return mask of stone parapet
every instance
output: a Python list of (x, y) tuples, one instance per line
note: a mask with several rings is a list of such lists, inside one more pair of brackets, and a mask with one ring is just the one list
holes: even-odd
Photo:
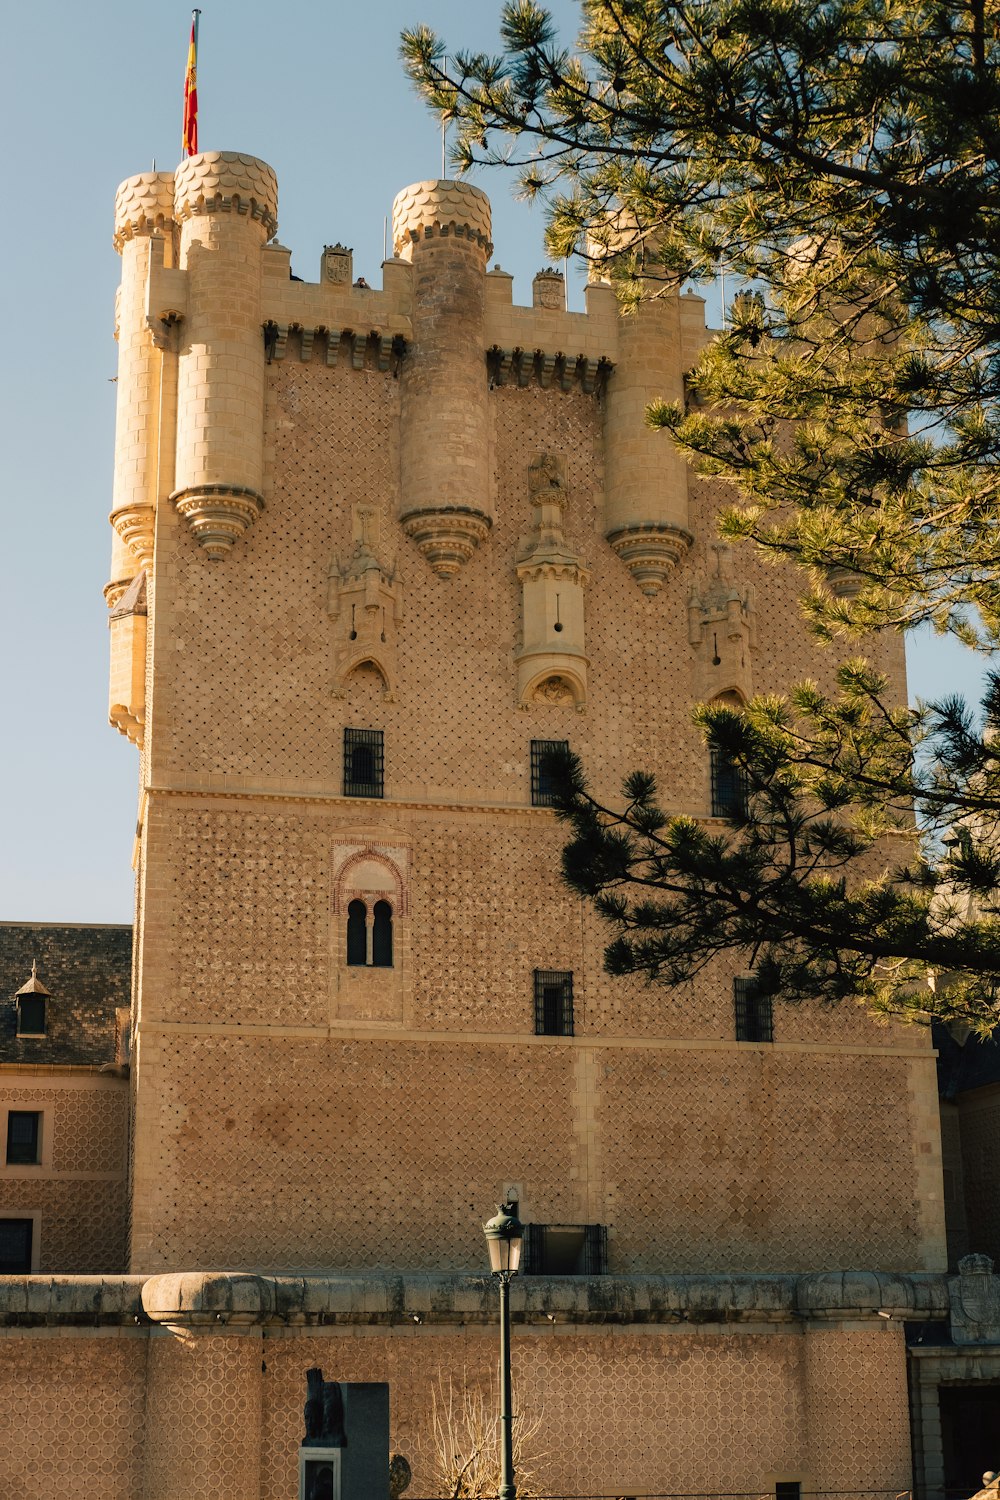
[(141, 1297), (143, 1276), (34, 1276), (0, 1276), (0, 1328), (26, 1327), (132, 1325), (144, 1321)]
[[(0, 1327), (154, 1323), (175, 1326), (304, 1325), (495, 1324), (497, 1291), (489, 1274), (454, 1275), (373, 1270), (324, 1276), (197, 1272), (150, 1276), (21, 1276), (0, 1278)], [(828, 1272), (815, 1275), (524, 1277), (512, 1282), (512, 1315), (517, 1322), (628, 1325), (817, 1321), (889, 1317), (894, 1320), (945, 1321), (950, 1310), (947, 1277), (931, 1274), (894, 1275), (870, 1272)]]
[[(892, 1275), (872, 1272), (831, 1272), (812, 1275), (525, 1277), (512, 1282), (512, 1314), (517, 1322), (632, 1325), (690, 1323), (784, 1323), (803, 1320), (882, 1319), (945, 1320), (949, 1311), (947, 1278), (933, 1274)], [(373, 1271), (316, 1276), (197, 1272), (139, 1278), (143, 1312), (152, 1322), (185, 1326), (283, 1324), (292, 1325), (495, 1324), (497, 1291), (489, 1275)]]

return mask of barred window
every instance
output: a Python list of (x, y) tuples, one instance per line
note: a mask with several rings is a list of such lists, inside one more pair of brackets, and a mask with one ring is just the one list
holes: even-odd
[(602, 1275), (607, 1273), (607, 1226), (600, 1224), (578, 1225), (527, 1224), (525, 1228), (522, 1271), (528, 1275)]
[(747, 808), (747, 788), (745, 774), (718, 747), (712, 746), (710, 753), (711, 779), (711, 813), (712, 817), (739, 818), (745, 816)]
[(39, 1164), (40, 1159), (41, 1123), (41, 1113), (37, 1111), (20, 1111), (10, 1110), (7, 1119), (6, 1164), (11, 1165)]
[(25, 1274), (31, 1272), (33, 1224), (32, 1219), (0, 1218), (0, 1275)]
[(567, 740), (531, 740), (531, 805), (545, 807), (554, 805), (554, 790), (551, 777), (544, 765), (546, 757), (553, 753), (567, 752), (569, 747)]
[(383, 731), (367, 729), (344, 728), (344, 753), (343, 794), (349, 796), (379, 798), (383, 797), (384, 756)]
[(535, 969), (534, 975), (535, 1034), (540, 1035), (560, 1035), (569, 1036), (574, 1034), (573, 997), (573, 975), (571, 971), (548, 971)]
[(756, 978), (752, 976), (735, 977), (733, 984), (736, 1037), (737, 1041), (760, 1042), (773, 1042), (773, 1012), (771, 996), (761, 993)]

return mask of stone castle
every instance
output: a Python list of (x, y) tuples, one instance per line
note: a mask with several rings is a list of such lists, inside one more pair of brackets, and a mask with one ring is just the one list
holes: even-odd
[[(398, 194), (381, 290), (355, 278), (349, 249), (326, 246), (315, 284), (293, 280), (277, 231), (277, 185), (270, 167), (246, 155), (208, 152), (121, 184), (116, 202), (119, 368), (111, 582), (111, 722), (138, 747), (137, 890), (131, 1016), (112, 1006), (106, 1066), (24, 1049), (7, 1054), (4, 1105), (38, 1153), (0, 1171), (0, 1219), (18, 1278), (0, 1284), (3, 1377), (60, 1416), (44, 1443), (11, 1394), (0, 1492), (41, 1500), (61, 1473), (100, 1500), (293, 1500), (304, 1371), (391, 1383), (393, 1446), (411, 1459), (415, 1495), (434, 1495), (432, 1401), (452, 1383), (490, 1393), (498, 1315), (480, 1225), (506, 1197), (528, 1226), (525, 1271), (513, 1290), (516, 1403), (545, 1417), (541, 1478), (554, 1495), (886, 1493), (910, 1489), (937, 1500), (947, 1476), (939, 1387), (1000, 1385), (998, 1285), (982, 1255), (949, 1281), (934, 1050), (921, 1030), (879, 1026), (859, 1008), (767, 1003), (724, 960), (675, 990), (604, 974), (602, 924), (563, 885), (544, 751), (566, 742), (608, 800), (632, 768), (655, 771), (668, 809), (721, 820), (733, 789), (690, 723), (693, 702), (781, 690), (806, 675), (830, 683), (836, 660), (815, 650), (797, 609), (798, 578), (716, 541), (721, 494), (642, 421), (651, 398), (684, 399), (684, 377), (708, 336), (700, 297), (668, 296), (621, 316), (609, 282), (591, 281), (583, 314), (565, 311), (561, 276), (542, 271), (524, 308), (492, 257), (489, 199), (465, 182), (422, 182)], [(69, 1086), (106, 1146), (66, 1173)], [(124, 1208), (74, 1235), (102, 1181)], [(902, 643), (886, 635), (872, 649), (902, 696)], [(10, 1017), (41, 1014), (15, 995), (11, 968)], [(60, 994), (36, 973), (54, 1016)]]

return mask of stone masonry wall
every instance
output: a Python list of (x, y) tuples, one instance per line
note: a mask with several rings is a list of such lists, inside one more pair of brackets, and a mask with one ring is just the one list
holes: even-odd
[[(400, 383), (368, 353), (355, 369), (345, 349), (331, 364), (314, 357), (273, 363), (267, 372), (265, 511), (221, 563), (211, 564), (170, 505), (158, 509), (149, 796), (144, 833), (133, 1267), (236, 1265), (468, 1264), (477, 1223), (505, 1182), (520, 1184), (523, 1213), (536, 1222), (607, 1222), (613, 1268), (934, 1266), (941, 1260), (940, 1159), (926, 1037), (877, 1024), (855, 1007), (777, 1006), (773, 1049), (734, 1043), (731, 970), (722, 964), (676, 990), (608, 978), (601, 967), (606, 931), (558, 877), (561, 831), (550, 812), (530, 807), (530, 740), (567, 738), (607, 797), (635, 765), (657, 772), (667, 808), (705, 816), (709, 805), (708, 761), (688, 715), (705, 671), (688, 640), (688, 593), (715, 573), (714, 513), (722, 494), (692, 482), (692, 548), (655, 597), (647, 597), (603, 538), (601, 403), (598, 394), (510, 385), (489, 392), (494, 527), (453, 577), (437, 577), (399, 526)], [(587, 705), (516, 702), (521, 597), (513, 560), (533, 514), (526, 467), (543, 450), (564, 460), (566, 544), (586, 565)], [(752, 687), (777, 691), (807, 673), (829, 684), (836, 659), (814, 649), (797, 617), (797, 579), (746, 554), (732, 560), (734, 578), (757, 592)], [(328, 613), (329, 579), (350, 560), (362, 525), (367, 545), (401, 587), (401, 612), (382, 621), (394, 658), (394, 693), (371, 666), (337, 681), (349, 620)], [(394, 968), (363, 973), (345, 966), (344, 851), (386, 849), (398, 874)], [(385, 799), (373, 801), (342, 796), (343, 727), (384, 730)], [(533, 969), (573, 972), (575, 1038), (534, 1038)], [(396, 1245), (393, 1229), (415, 1196), (449, 1226), (431, 1245)], [(879, 642), (880, 662), (903, 688), (899, 643)]]
[(461, 1039), (328, 1033), (234, 1035), (151, 1027), (143, 1040), (146, 1128), (137, 1144), (132, 1268), (142, 1273), (199, 1266), (278, 1269), (365, 1266), (465, 1269), (480, 1263), (482, 1214), (510, 1182), (517, 1183), (522, 1215), (533, 1223), (608, 1223), (611, 1271), (790, 1271), (824, 1266), (933, 1267), (917, 1206), (921, 1191), (910, 1136), (927, 1133), (914, 1119), (905, 1079), (929, 1066), (917, 1058), (727, 1047), (616, 1047), (482, 1034)]
[[(127, 1209), (126, 1195), (127, 1081), (81, 1070), (50, 1072), (9, 1068), (0, 1069), (0, 1218), (32, 1218), (34, 1268), (40, 1273), (89, 1274), (124, 1270)], [(18, 1165), (6, 1163), (7, 1111), (36, 1111), (41, 1114), (41, 1161), (36, 1165)]]
[[(14, 1500), (46, 1500), (69, 1491), (96, 1500), (295, 1500), (305, 1369), (318, 1363), (328, 1379), (390, 1382), (392, 1448), (411, 1459), (414, 1496), (435, 1496), (433, 1416), (451, 1397), (459, 1431), (464, 1390), (495, 1401), (496, 1330), (414, 1329), (293, 1330), (8, 1329), (0, 1332), (0, 1492)], [(804, 1490), (899, 1492), (910, 1485), (904, 1352), (899, 1328), (865, 1330), (587, 1330), (558, 1327), (514, 1331), (515, 1408), (542, 1418), (534, 1459), (546, 1492), (560, 1494), (767, 1494), (777, 1479), (799, 1480)]]

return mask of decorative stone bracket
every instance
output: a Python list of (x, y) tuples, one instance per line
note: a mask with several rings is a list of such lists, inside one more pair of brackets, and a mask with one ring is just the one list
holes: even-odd
[(686, 554), (693, 541), (691, 534), (682, 528), (668, 524), (655, 524), (649, 523), (618, 528), (606, 534), (609, 544), (628, 569), (643, 593), (650, 597), (658, 593), (670, 572)]
[(584, 355), (572, 355), (559, 351), (528, 350), (518, 347), (506, 350), (495, 344), (486, 353), (487, 367), (491, 388), (514, 384), (523, 389), (535, 382), (543, 389), (556, 387), (568, 392), (578, 388), (586, 394), (601, 394), (614, 367), (611, 361), (604, 357), (594, 360)]
[(492, 526), (492, 520), (488, 515), (471, 507), (457, 506), (442, 506), (411, 511), (400, 520), (402, 528), (428, 562), (435, 574), (442, 577), (453, 577), (488, 536)]
[(263, 496), (249, 488), (218, 483), (193, 486), (173, 492), (168, 498), (176, 504), (178, 512), (188, 523), (200, 547), (204, 549), (210, 561), (218, 561), (224, 558), (237, 540), (245, 533), (265, 508)]
[(293, 350), (297, 345), (299, 361), (306, 363), (311, 361), (314, 350), (325, 345), (325, 364), (332, 367), (339, 362), (341, 348), (345, 346), (353, 370), (363, 370), (368, 364), (382, 372), (391, 371), (394, 376), (398, 374), (401, 361), (406, 351), (406, 339), (402, 332), (346, 328), (310, 327), (295, 323), (279, 323), (269, 319), (262, 325), (266, 363), (279, 363), (286, 358), (291, 337)]

